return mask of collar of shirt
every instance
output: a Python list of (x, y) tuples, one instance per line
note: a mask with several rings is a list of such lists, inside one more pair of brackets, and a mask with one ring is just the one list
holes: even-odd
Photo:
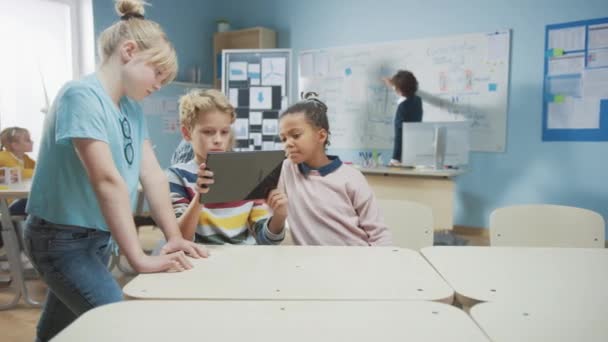
[(301, 173), (306, 176), (307, 175), (314, 171), (323, 177), (338, 169), (342, 164), (342, 163), (338, 156), (333, 156), (327, 155), (328, 159), (330, 159), (330, 163), (317, 169), (315, 169), (303, 163), (298, 164), (298, 168)]
[(407, 98), (403, 96), (400, 96), (397, 101), (397, 104), (401, 104), (403, 101), (407, 100)]

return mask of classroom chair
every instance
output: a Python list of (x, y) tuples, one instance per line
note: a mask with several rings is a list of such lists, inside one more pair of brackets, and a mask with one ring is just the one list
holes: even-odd
[(434, 234), (433, 227), (434, 222), (431, 208), (423, 204), (404, 200), (378, 199), (377, 201), (385, 221), (392, 234), (393, 242), (395, 246), (416, 250), (433, 245), (433, 238)]
[(603, 217), (594, 211), (575, 207), (543, 204), (535, 204), (531, 205), (519, 205), (500, 208), (493, 211), (490, 216), (490, 246), (552, 247), (566, 247), (603, 248), (605, 241), (605, 223)]

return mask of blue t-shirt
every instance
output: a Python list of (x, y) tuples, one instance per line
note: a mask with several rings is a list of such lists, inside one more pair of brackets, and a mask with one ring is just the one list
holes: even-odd
[[(72, 138), (86, 138), (106, 142), (110, 148), (114, 165), (127, 184), (131, 202), (131, 211), (135, 208), (137, 196), (143, 141), (148, 138), (147, 128), (141, 108), (136, 102), (126, 97), (120, 100), (120, 111), (102, 86), (96, 75), (92, 74), (80, 80), (68, 82), (60, 91), (49, 113), (45, 118), (37, 163), (27, 207), (28, 213), (54, 223), (79, 226), (109, 231), (108, 226), (103, 216), (91, 183), (72, 143)], [(130, 142), (132, 149), (128, 146)]]

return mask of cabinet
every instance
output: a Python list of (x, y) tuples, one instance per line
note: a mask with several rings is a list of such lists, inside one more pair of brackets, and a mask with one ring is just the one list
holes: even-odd
[(255, 27), (246, 29), (215, 33), (213, 39), (213, 51), (214, 55), (213, 62), (213, 84), (216, 89), (221, 88), (221, 55), (223, 49), (261, 49), (276, 48), (276, 32), (267, 28), (259, 27)]

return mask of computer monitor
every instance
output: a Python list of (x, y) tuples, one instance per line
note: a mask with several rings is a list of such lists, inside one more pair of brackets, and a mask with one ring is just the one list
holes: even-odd
[(468, 160), (470, 147), (470, 122), (466, 121), (449, 121), (447, 122), (429, 122), (403, 123), (402, 148), (402, 165), (413, 167), (420, 166), (440, 169), (446, 166), (461, 167), (468, 164)]

